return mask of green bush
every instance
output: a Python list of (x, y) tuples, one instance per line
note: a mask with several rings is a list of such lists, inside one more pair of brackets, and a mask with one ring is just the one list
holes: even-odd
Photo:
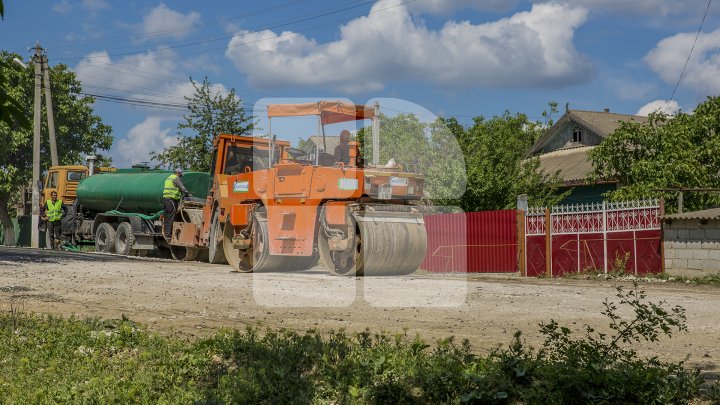
[[(637, 341), (651, 341), (685, 329), (684, 309), (647, 302), (643, 291), (618, 289), (619, 304), (631, 307), (635, 316), (626, 320), (617, 315), (616, 305), (606, 300), (604, 314), (608, 317), (610, 333), (601, 333), (586, 325), (584, 336), (575, 339), (571, 330), (551, 321), (540, 328), (546, 342), (538, 349), (527, 348), (519, 331), (509, 346), (485, 357), (474, 355), (467, 341), (459, 343), (450, 338), (429, 346), (418, 338), (373, 334), (368, 331), (350, 336), (341, 332), (324, 335), (312, 330), (304, 334), (286, 331), (222, 330), (209, 338), (192, 341), (150, 333), (128, 319), (110, 321), (67, 319), (14, 312), (0, 314), (0, 401), (9, 403), (413, 403), (686, 403), (699, 395), (699, 373), (687, 370), (681, 365), (640, 358), (630, 346)], [(704, 395), (712, 399), (717, 389), (710, 389)]]
[(489, 357), (492, 367), (468, 373), (468, 378), (476, 387), (462, 398), (464, 402), (493, 403), (514, 402), (535, 403), (541, 402), (558, 403), (687, 403), (697, 395), (701, 380), (697, 370), (685, 370), (682, 363), (677, 364), (661, 362), (657, 358), (641, 359), (629, 345), (642, 341), (656, 341), (663, 335), (670, 337), (674, 330), (686, 331), (685, 312), (681, 307), (666, 308), (665, 302), (655, 303), (647, 302), (645, 293), (638, 290), (636, 282), (633, 289), (626, 290), (618, 286), (617, 295), (621, 304), (630, 308), (635, 317), (625, 320), (618, 315), (616, 303), (605, 300), (603, 313), (610, 321), (610, 333), (603, 333), (586, 324), (584, 337), (574, 340), (572, 331), (554, 321), (541, 325), (540, 332), (546, 337), (542, 347), (537, 351), (526, 347), (519, 332), (515, 334), (515, 339), (508, 349), (493, 352)]

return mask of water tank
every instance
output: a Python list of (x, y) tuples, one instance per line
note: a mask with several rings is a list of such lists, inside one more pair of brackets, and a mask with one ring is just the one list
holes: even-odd
[[(80, 182), (77, 189), (77, 199), (84, 209), (96, 212), (103, 212), (113, 210), (119, 210), (125, 212), (152, 214), (162, 210), (162, 197), (165, 179), (173, 172), (162, 170), (149, 170), (137, 168), (97, 174), (87, 177)], [(207, 195), (210, 183), (210, 177), (208, 173), (200, 172), (186, 172), (182, 178), (184, 185), (194, 197), (205, 199)]]

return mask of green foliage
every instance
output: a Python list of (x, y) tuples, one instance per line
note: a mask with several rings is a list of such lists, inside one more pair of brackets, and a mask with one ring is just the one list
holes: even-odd
[[(399, 114), (393, 117), (382, 114), (380, 118), (380, 162), (382, 166), (392, 159), (407, 171), (419, 173), (425, 175), (424, 194), (438, 205), (450, 205), (465, 192), (465, 166), (462, 152), (453, 134), (441, 119), (431, 123), (422, 122), (415, 114)], [(370, 128), (363, 128), (358, 131), (357, 139), (361, 146), (361, 154), (367, 163), (372, 162), (373, 150)]]
[[(720, 187), (720, 97), (713, 97), (699, 105), (692, 114), (680, 113), (673, 118), (660, 113), (650, 114), (648, 124), (629, 122), (622, 123), (620, 127), (591, 153), (596, 177), (600, 179), (617, 179), (622, 187), (616, 191), (610, 193), (609, 198), (616, 200), (626, 200), (653, 197), (665, 197), (667, 212), (674, 212), (678, 195), (676, 192), (656, 192), (651, 190), (678, 187), (697, 187), (701, 188)], [(720, 204), (720, 195), (716, 193), (686, 193), (684, 197), (684, 205), (687, 210), (703, 209)]]
[[(564, 197), (557, 192), (561, 181), (555, 176), (537, 172), (540, 163), (537, 158), (525, 160), (526, 151), (540, 136), (542, 129), (540, 125), (529, 121), (525, 115), (506, 113), (502, 116), (488, 120), (478, 116), (471, 127), (465, 128), (454, 118), (445, 119), (441, 118), (431, 123), (422, 122), (414, 114), (401, 114), (391, 117), (380, 115), (380, 160), (382, 164), (393, 158), (407, 169), (421, 173), (426, 177), (426, 196), (436, 204), (460, 206), (464, 211), (476, 211), (514, 208), (518, 194), (527, 194), (532, 205), (555, 205)], [(357, 133), (363, 156), (369, 162), (373, 156), (369, 130), (362, 129)]]
[[(152, 151), (151, 156), (163, 166), (170, 167), (180, 167), (195, 171), (209, 172), (212, 161), (212, 145), (214, 137), (222, 133), (241, 135), (249, 133), (253, 130), (252, 117), (246, 115), (242, 101), (238, 98), (233, 88), (224, 96), (218, 91), (213, 91), (207, 78), (200, 84), (190, 79), (195, 90), (192, 97), (185, 97), (188, 102), (189, 113), (183, 117), (185, 121), (178, 124), (179, 141), (177, 145), (171, 146), (160, 152)], [(183, 129), (189, 129), (193, 134), (187, 137), (182, 134)]]
[(642, 341), (655, 342), (662, 336), (670, 337), (674, 331), (687, 331), (685, 312), (680, 306), (668, 308), (664, 302), (656, 303), (646, 301), (646, 294), (635, 286), (632, 290), (616, 289), (620, 304), (628, 307), (634, 316), (624, 320), (619, 314), (617, 304), (605, 300), (603, 315), (610, 319), (609, 334), (586, 325), (584, 337), (575, 339), (572, 330), (553, 321), (542, 325), (540, 332), (546, 337), (542, 347), (536, 351), (525, 346), (518, 331), (513, 344), (507, 349), (491, 353), (494, 367), (470, 371), (467, 378), (477, 386), (462, 398), (466, 402), (489, 403), (538, 403), (542, 402), (559, 403), (689, 403), (698, 393), (701, 380), (696, 370), (685, 370), (682, 364), (664, 363), (655, 358), (641, 359), (629, 345)]
[[(80, 83), (66, 65), (58, 64), (50, 68), (57, 146), (60, 164), (83, 164), (83, 155), (92, 153), (107, 161), (98, 150), (108, 150), (112, 144), (111, 127), (104, 124), (99, 116), (95, 115), (93, 110), (94, 98), (78, 96), (82, 91)], [(11, 123), (0, 119), (0, 159), (3, 163), (0, 167), (0, 219), (3, 223), (7, 235), (12, 233), (12, 229), (9, 225), (8, 206), (20, 187), (29, 183), (32, 176), (32, 153), (33, 129), (31, 125), (23, 125), (19, 120)], [(0, 51), (0, 77), (7, 81), (8, 96), (15, 101), (23, 116), (30, 117), (33, 111), (34, 89), (34, 77), (33, 68), (22, 69), (11, 62), (14, 57), (21, 57), (16, 54)], [(45, 171), (50, 165), (50, 157), (45, 102), (42, 106), (41, 134), (43, 134), (41, 146), (41, 171)], [(6, 238), (6, 243), (13, 244), (14, 238)]]
[[(49, 316), (28, 315), (16, 310), (0, 314), (0, 398), (7, 403), (267, 403), (506, 403), (687, 403), (699, 394), (698, 372), (685, 370), (681, 363), (675, 364), (640, 358), (629, 346), (640, 341), (652, 341), (686, 329), (684, 309), (651, 302), (636, 287), (628, 291), (618, 288), (619, 303), (628, 307), (634, 316), (622, 319), (615, 304), (606, 300), (603, 314), (611, 321), (605, 333), (586, 325), (584, 337), (575, 339), (571, 330), (552, 321), (540, 327), (546, 341), (538, 351), (526, 347), (519, 332), (507, 350), (494, 350), (487, 358), (473, 354), (467, 341), (458, 344), (451, 338), (430, 346), (418, 338), (372, 334), (368, 331), (351, 336), (341, 332), (324, 336), (314, 330), (303, 334), (287, 331), (223, 330), (208, 338), (192, 342), (150, 333), (126, 318), (110, 321), (65, 319)], [(703, 395), (712, 399), (718, 390), (711, 387)]]
[(462, 148), (466, 158), (468, 190), (461, 200), (460, 206), (466, 211), (473, 211), (507, 209), (515, 206), (518, 194), (527, 194), (531, 205), (538, 206), (548, 206), (557, 204), (563, 197), (557, 190), (561, 183), (559, 178), (553, 174), (539, 173), (540, 160), (536, 158), (526, 159), (526, 151), (542, 134), (542, 126), (532, 122), (523, 114), (511, 114), (507, 112), (501, 116), (490, 119), (476, 117), (472, 126), (459, 133)]
[[(20, 102), (11, 95), (11, 90), (6, 75), (0, 75), (0, 122), (3, 122), (7, 127), (14, 128), (19, 128), (26, 129), (30, 126), (30, 122), (23, 107)], [(0, 62), (0, 70), (5, 71), (13, 68), (4, 58)]]

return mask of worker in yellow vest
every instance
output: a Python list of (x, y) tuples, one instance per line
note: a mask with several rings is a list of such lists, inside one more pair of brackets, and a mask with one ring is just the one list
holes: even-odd
[(191, 196), (182, 181), (183, 171), (181, 168), (176, 168), (174, 173), (168, 176), (164, 183), (163, 197), (162, 202), (164, 210), (163, 232), (165, 239), (169, 241), (171, 238), (172, 226), (177, 208), (179, 202), (183, 194)]
[(51, 191), (51, 197), (42, 208), (42, 219), (46, 220), (47, 222), (46, 232), (51, 236), (47, 239), (50, 240), (51, 246), (45, 246), (48, 248), (56, 249), (62, 241), (61, 236), (61, 218), (65, 215), (66, 209), (61, 200), (58, 199), (57, 191)]

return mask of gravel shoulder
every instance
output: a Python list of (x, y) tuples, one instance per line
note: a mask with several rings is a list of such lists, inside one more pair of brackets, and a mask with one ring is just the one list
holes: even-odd
[[(510, 343), (514, 332), (520, 329), (528, 343), (537, 346), (543, 341), (537, 332), (539, 323), (553, 320), (580, 331), (586, 323), (600, 328), (608, 326), (602, 312), (605, 298), (614, 299), (616, 285), (631, 287), (630, 282), (559, 279), (522, 279), (511, 276), (418, 275), (399, 278), (345, 278), (329, 276), (319, 268), (300, 273), (237, 274), (229, 272), (229, 266), (157, 260), (153, 261), (110, 258), (101, 260), (73, 255), (50, 256), (13, 254), (0, 249), (0, 310), (20, 309), (29, 312), (84, 317), (119, 318), (124, 315), (161, 333), (191, 337), (209, 334), (223, 327), (240, 328), (255, 326), (305, 331), (311, 329), (327, 332), (340, 330), (403, 333), (430, 341), (452, 336), (457, 340), (468, 339), (478, 353), (486, 353), (496, 347)], [(657, 342), (637, 345), (641, 354), (681, 362), (715, 373), (720, 371), (720, 289), (716, 287), (665, 283), (640, 283), (651, 301), (663, 301), (686, 308), (689, 330)]]

